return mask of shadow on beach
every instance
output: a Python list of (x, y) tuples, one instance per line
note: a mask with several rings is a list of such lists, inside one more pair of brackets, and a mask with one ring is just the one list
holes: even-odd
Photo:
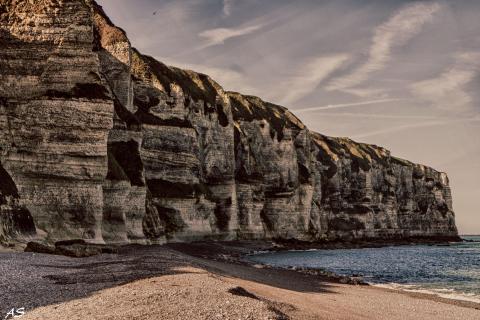
[(239, 256), (257, 248), (243, 245), (227, 247), (214, 243), (180, 244), (154, 245), (150, 246), (132, 245), (121, 247), (117, 254), (105, 254), (84, 258), (73, 258), (57, 255), (20, 252), (0, 253), (0, 314), (5, 314), (13, 308), (24, 308), (28, 311), (38, 307), (64, 302), (89, 296), (100, 290), (117, 286), (137, 280), (167, 275), (186, 273), (182, 268), (192, 266), (204, 269), (216, 275), (247, 280), (279, 288), (301, 292), (330, 293), (328, 280), (288, 270), (259, 269), (246, 264), (224, 261), (217, 261), (214, 257), (223, 254), (229, 254)]

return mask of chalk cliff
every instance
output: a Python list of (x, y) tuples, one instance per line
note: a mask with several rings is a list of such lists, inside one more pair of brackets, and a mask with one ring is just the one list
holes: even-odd
[(207, 75), (168, 66), (133, 49), (124, 31), (114, 25), (99, 6), (92, 0), (0, 0), (0, 193), (0, 241), (35, 239), (50, 241), (79, 238), (102, 243), (156, 243), (202, 239), (269, 239), (274, 238), (306, 240), (401, 239), (412, 237), (455, 238), (457, 234), (447, 175), (431, 168), (394, 157), (385, 148), (355, 142), (346, 138), (332, 138), (310, 131), (286, 108), (263, 101), (259, 98), (226, 91)]

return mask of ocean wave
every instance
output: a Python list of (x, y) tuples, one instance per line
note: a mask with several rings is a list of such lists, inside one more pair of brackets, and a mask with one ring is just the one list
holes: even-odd
[[(259, 263), (280, 267), (293, 267), (325, 270), (343, 276), (362, 275), (365, 281), (378, 286), (385, 286), (392, 289), (435, 295), (443, 298), (480, 303), (480, 245), (471, 243), (448, 246), (412, 246), (352, 249), (301, 251), (273, 252), (257, 255), (249, 256), (249, 260)], [(385, 285), (377, 285), (381, 282)]]
[(468, 301), (469, 302), (480, 303), (480, 296), (473, 293), (460, 292), (454, 289), (450, 288), (425, 288), (418, 285), (409, 284), (387, 283), (382, 284), (376, 283), (368, 283), (371, 285), (377, 287), (396, 290), (408, 292), (419, 293), (433, 295), (443, 298), (454, 300)]

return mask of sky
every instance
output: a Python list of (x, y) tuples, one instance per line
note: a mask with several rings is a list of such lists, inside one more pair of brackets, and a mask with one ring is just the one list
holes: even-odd
[(114, 23), (124, 29), (133, 45), (142, 52), (168, 64), (208, 74), (226, 89), (254, 95), (289, 108), (312, 130), (331, 136), (346, 136), (358, 141), (380, 145), (392, 151), (393, 155), (430, 166), (447, 173), (450, 179), (457, 225), (461, 234), (480, 234), (480, 211), (476, 202), (480, 196), (480, 89), (480, 1), (458, 0), (429, 1), (365, 0), (360, 1), (324, 0), (98, 0)]

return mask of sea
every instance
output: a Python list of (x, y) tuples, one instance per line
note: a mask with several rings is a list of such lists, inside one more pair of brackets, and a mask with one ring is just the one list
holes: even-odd
[(461, 236), (467, 242), (453, 243), (446, 245), (411, 245), (376, 248), (321, 250), (271, 252), (260, 253), (247, 257), (251, 261), (277, 267), (301, 267), (314, 268), (331, 271), (337, 274), (350, 276), (361, 275), (367, 283), (377, 286), (407, 291), (432, 294), (445, 298), (475, 302), (480, 303), (480, 236)]

